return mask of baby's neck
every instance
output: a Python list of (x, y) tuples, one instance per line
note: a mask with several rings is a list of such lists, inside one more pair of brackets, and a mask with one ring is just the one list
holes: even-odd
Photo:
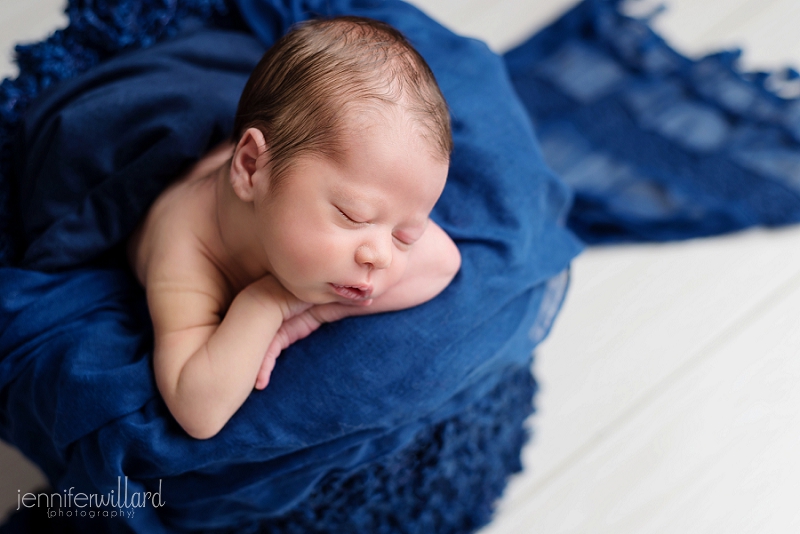
[(212, 208), (212, 231), (206, 237), (206, 246), (213, 261), (237, 291), (267, 274), (271, 271), (268, 260), (263, 254), (258, 254), (260, 247), (254, 240), (255, 234), (252, 230), (254, 222), (252, 205), (244, 202), (235, 194), (229, 180), (229, 160), (226, 159), (212, 174), (213, 187), (209, 191), (211, 196), (210, 201)]

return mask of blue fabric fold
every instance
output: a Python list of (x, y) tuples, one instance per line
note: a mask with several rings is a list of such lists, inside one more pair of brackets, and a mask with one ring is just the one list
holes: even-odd
[(218, 30), (218, 34), (194, 28), (177, 39), (161, 43), (156, 53), (134, 52), (94, 68), (81, 77), (69, 79), (42, 95), (27, 113), (20, 132), (18, 172), (19, 211), (26, 248), (20, 266), (38, 270), (55, 270), (82, 265), (125, 240), (164, 187), (199, 157), (230, 135), (238, 98), (250, 73), (265, 49), (245, 33)]
[[(502, 60), (482, 43), (455, 35), (403, 2), (241, 0), (236, 3), (249, 27), (236, 30), (188, 25), (180, 34), (143, 50), (129, 50), (78, 76), (53, 85), (30, 105), (19, 132), (16, 181), (24, 239), (19, 266), (0, 269), (0, 320), (9, 326), (0, 333), (0, 435), (39, 463), (55, 488), (104, 493), (116, 488), (118, 477), (128, 477), (129, 492), (161, 489), (167, 507), (138, 509), (134, 517), (108, 524), (110, 531), (156, 532), (205, 530), (245, 532), (274, 527), (313, 500), (321, 484), (341, 474), (354, 476), (415, 447), (434, 446), (419, 440), (434, 428), (450, 428), (460, 418), (486, 429), (497, 427), (502, 411), (482, 419), (469, 408), (488, 399), (502, 399), (503, 389), (518, 384), (515, 406), (499, 404), (495, 409), (529, 412), (531, 383), (508, 378), (528, 375), (532, 348), (546, 334), (566, 289), (565, 269), (582, 246), (563, 225), (570, 193), (543, 162), (528, 115), (517, 98)], [(204, 442), (190, 439), (172, 419), (154, 387), (150, 359), (152, 340), (143, 294), (124, 265), (120, 246), (160, 190), (181, 170), (227, 134), (240, 89), (263, 50), (294, 23), (310, 16), (346, 14), (374, 17), (398, 27), (429, 62), (452, 111), (455, 146), (447, 186), (432, 216), (454, 239), (462, 252), (462, 268), (453, 283), (435, 300), (410, 310), (340, 321), (293, 345), (280, 357), (268, 389), (253, 393), (216, 438)], [(488, 490), (481, 490), (480, 481), (454, 478), (477, 502), (455, 496), (433, 508), (440, 516), (471, 517), (437, 523), (441, 532), (483, 524), (507, 474), (518, 467), (518, 458), (493, 465)], [(521, 419), (512, 419), (515, 438), (459, 453), (461, 462), (495, 452), (505, 458), (521, 445)], [(413, 526), (426, 512), (415, 517), (387, 519), (382, 528), (399, 520)], [(438, 499), (436, 488), (420, 488), (421, 495)], [(441, 465), (458, 466), (459, 458), (441, 458)], [(466, 440), (469, 425), (464, 423), (458, 439)]]

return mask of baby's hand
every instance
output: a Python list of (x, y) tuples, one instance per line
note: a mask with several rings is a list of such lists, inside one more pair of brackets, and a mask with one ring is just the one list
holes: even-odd
[(284, 321), (269, 347), (266, 354), (256, 380), (255, 388), (261, 390), (267, 386), (277, 358), (283, 350), (293, 343), (308, 336), (319, 327), (322, 323), (331, 322), (356, 314), (356, 310), (370, 305), (372, 301), (368, 300), (352, 305), (334, 303), (310, 306)]
[(267, 307), (273, 307), (277, 305), (281, 312), (283, 322), (285, 322), (309, 309), (313, 305), (299, 299), (289, 291), (270, 273), (252, 283), (242, 291), (247, 292)]

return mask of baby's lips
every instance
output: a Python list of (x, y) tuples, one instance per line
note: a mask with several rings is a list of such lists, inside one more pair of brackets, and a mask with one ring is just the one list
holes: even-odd
[(361, 302), (368, 300), (371, 300), (371, 295), (373, 290), (372, 286), (366, 285), (349, 285), (331, 284), (335, 292), (339, 295), (347, 299), (352, 303)]

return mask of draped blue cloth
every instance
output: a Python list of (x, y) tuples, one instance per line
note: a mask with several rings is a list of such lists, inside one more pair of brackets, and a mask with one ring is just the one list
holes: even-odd
[[(114, 3), (70, 2), (71, 27), (41, 45), (20, 49), (21, 76), (0, 86), (0, 206), (0, 435), (40, 465), (54, 488), (106, 494), (127, 476), (129, 492), (160, 489), (166, 507), (140, 507), (132, 518), (87, 522), (89, 529), (154, 533), (171, 531), (294, 532), (326, 530), (464, 532), (486, 523), (505, 476), (516, 469), (533, 386), (528, 373), (531, 349), (546, 335), (566, 289), (566, 267), (582, 246), (564, 224), (590, 243), (684, 238), (730, 231), (756, 224), (783, 224), (800, 219), (799, 105), (769, 92), (766, 75), (741, 76), (728, 54), (693, 62), (676, 54), (642, 22), (619, 15), (613, 2), (586, 1), (501, 59), (477, 41), (456, 36), (414, 8), (399, 1), (355, 0), (200, 0), (142, 6), (129, 0)], [(155, 388), (151, 367), (152, 335), (144, 295), (126, 268), (121, 247), (154, 198), (178, 174), (229, 133), (239, 92), (264, 50), (298, 20), (350, 13), (384, 20), (401, 30), (431, 65), (451, 109), (455, 145), (447, 186), (432, 216), (457, 242), (464, 262), (454, 281), (437, 299), (411, 310), (337, 321), (289, 348), (279, 359), (268, 389), (254, 392), (215, 439), (191, 440), (174, 422)]]
[[(189, 21), (175, 36), (147, 48), (120, 53), (81, 74), (56, 83), (32, 102), (16, 132), (13, 175), (21, 243), (17, 264), (0, 270), (0, 388), (2, 404), (1, 435), (40, 465), (55, 489), (107, 494), (118, 487), (118, 477), (128, 477), (128, 492), (159, 491), (167, 506), (138, 508), (133, 517), (108, 522), (108, 529), (151, 533), (197, 529), (253, 531), (298, 509), (331, 474), (357, 471), (409, 448), (432, 426), (471, 413), (469, 407), (528, 375), (532, 349), (547, 331), (566, 288), (565, 268), (582, 246), (563, 225), (569, 193), (542, 160), (528, 115), (517, 98), (502, 60), (479, 41), (460, 38), (403, 2), (240, 0), (237, 6), (252, 33)], [(463, 266), (453, 283), (434, 301), (405, 311), (340, 321), (291, 346), (279, 359), (268, 389), (253, 393), (215, 439), (200, 442), (187, 436), (171, 417), (155, 387), (151, 364), (152, 336), (143, 293), (124, 264), (121, 246), (158, 193), (182, 170), (229, 134), (237, 100), (249, 73), (266, 48), (296, 22), (312, 16), (346, 14), (374, 17), (400, 28), (430, 64), (451, 109), (454, 147), (447, 186), (432, 216), (459, 245)], [(487, 456), (522, 442), (516, 438), (476, 451)], [(529, 411), (531, 384), (517, 381), (528, 394), (513, 402)], [(519, 466), (516, 457), (494, 469), (503, 476)], [(434, 510), (439, 490), (423, 487)], [(446, 501), (438, 506), (440, 515), (452, 514)], [(413, 526), (421, 514), (398, 519)], [(476, 410), (466, 421), (475, 425), (482, 414)], [(514, 420), (516, 436), (522, 435), (520, 420)], [(486, 521), (494, 491), (480, 521)], [(451, 460), (450, 471), (464, 467)]]

